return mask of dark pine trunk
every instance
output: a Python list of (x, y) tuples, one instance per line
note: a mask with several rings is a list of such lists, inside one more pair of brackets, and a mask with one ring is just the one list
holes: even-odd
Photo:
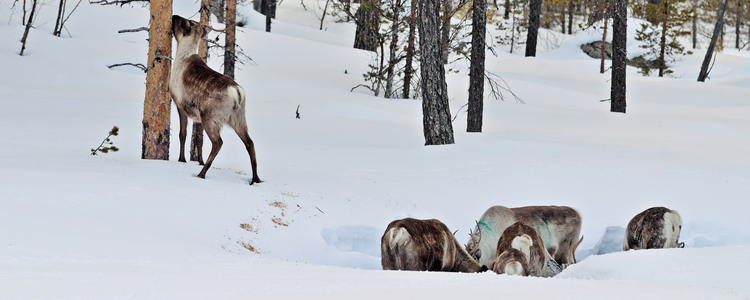
[(402, 0), (397, 0), (393, 2), (393, 7), (391, 23), (391, 41), (389, 47), (389, 55), (388, 64), (386, 67), (386, 86), (384, 96), (386, 98), (394, 98), (394, 94), (393, 86), (395, 75), (395, 67), (398, 62), (397, 57), (399, 30), (399, 13), (402, 7)]
[(572, 0), (569, 0), (568, 15), (568, 34), (571, 35), (572, 35), (572, 31), (574, 12), (574, 8), (575, 10), (574, 4)]
[(379, 46), (377, 35), (380, 26), (378, 17), (379, 13), (379, 5), (378, 0), (363, 0), (360, 5), (355, 14), (355, 18), (357, 25), (355, 36), (354, 48), (375, 52)]
[(482, 132), (483, 110), (484, 78), (485, 68), (485, 46), (486, 16), (487, 4), (486, 0), (473, 0), (472, 25), (472, 39), (469, 94), (467, 125), (467, 132)]
[(669, 13), (669, 0), (663, 0), (663, 8), (664, 10), (660, 17), (662, 18), (662, 31), (660, 39), (660, 54), (657, 60), (657, 66), (659, 70), (658, 76), (663, 78), (664, 73), (667, 68), (665, 59), (666, 43), (666, 39), (668, 27)]
[(727, 5), (728, 0), (723, 0), (722, 4), (720, 8), (716, 23), (712, 37), (711, 41), (708, 48), (699, 74), (698, 81), (700, 82), (704, 82), (708, 75), (708, 69), (716, 44), (718, 38), (721, 33), (723, 26), (723, 18)]
[(627, 0), (614, 0), (613, 10), (612, 14), (613, 18), (613, 28), (612, 36), (613, 42), (611, 92), (611, 112), (617, 112), (626, 113), (626, 68), (627, 52), (626, 48), (627, 36)]
[(227, 0), (225, 29), (226, 27), (224, 63), (224, 74), (232, 78), (235, 78), (236, 44), (236, 0)]
[(542, 0), (531, 0), (529, 5), (529, 17), (527, 37), (525, 57), (536, 56), (537, 38), (539, 26)]
[(454, 140), (448, 99), (444, 65), (441, 63), (442, 53), (440, 34), (440, 0), (420, 0), (418, 5), (419, 25), (419, 41), (421, 56), (421, 66), (423, 109), (423, 125), (425, 140), (425, 145), (432, 145), (453, 144)]
[(53, 35), (58, 37), (61, 35), (62, 25), (61, 27), (64, 14), (65, 0), (60, 0), (58, 9), (58, 13), (55, 26), (53, 31)]
[(451, 0), (443, 0), (442, 6), (443, 16), (443, 22), (441, 28), (441, 32), (442, 56), (442, 63), (447, 65), (450, 51), (450, 19), (452, 7), (452, 3)]
[(409, 33), (407, 43), (405, 67), (404, 68), (404, 78), (403, 91), (402, 95), (404, 99), (409, 99), (410, 90), (410, 86), (412, 78), (413, 70), (412, 66), (413, 62), (413, 58), (415, 54), (415, 40), (417, 25), (417, 0), (411, 0), (410, 14), (409, 23)]

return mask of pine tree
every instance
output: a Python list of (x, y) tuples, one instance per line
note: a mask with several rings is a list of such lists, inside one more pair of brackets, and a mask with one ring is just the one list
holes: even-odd
[(487, 4), (486, 0), (473, 0), (472, 11), (472, 44), (471, 55), (470, 78), (467, 125), (467, 132), (481, 132), (483, 119), (483, 105), (485, 66), (485, 40), (486, 24)]
[(613, 0), (612, 11), (613, 23), (612, 42), (613, 50), (612, 61), (611, 98), (611, 112), (617, 112), (626, 113), (626, 72), (627, 50), (627, 0)]
[(723, 27), (723, 19), (725, 11), (727, 6), (728, 0), (723, 0), (722, 4), (719, 11), (711, 42), (710, 43), (703, 61), (699, 75), (698, 81), (703, 83), (708, 76), (708, 67), (714, 51), (715, 47), (720, 34)]
[(421, 71), (423, 119), (425, 145), (432, 145), (453, 144), (454, 140), (445, 77), (445, 69), (441, 61), (442, 57), (442, 47), (440, 35), (440, 0), (420, 0), (418, 5), (419, 25), (419, 40), (421, 56)]
[(542, 0), (531, 0), (529, 6), (529, 12), (528, 31), (526, 43), (526, 49), (525, 56), (527, 57), (536, 55), (537, 40), (540, 18)]
[(148, 56), (149, 66), (146, 79), (146, 93), (144, 103), (143, 134), (142, 141), (142, 159), (158, 159), (169, 160), (170, 128), (170, 109), (169, 82), (171, 62), (167, 57), (172, 53), (171, 21), (172, 15), (172, 9), (171, 0), (151, 0), (150, 5), (149, 47)]
[(690, 35), (690, 32), (686, 30), (684, 25), (692, 18), (692, 11), (691, 4), (686, 3), (686, 0), (663, 0), (656, 5), (648, 4), (647, 9), (649, 18), (655, 23), (646, 23), (642, 24), (642, 28), (636, 31), (636, 40), (643, 42), (641, 47), (648, 50), (647, 54), (642, 55), (643, 61), (655, 61), (655, 66), (648, 63), (643, 63), (638, 66), (642, 74), (648, 75), (652, 72), (654, 68), (658, 70), (658, 76), (663, 77), (664, 75), (674, 73), (669, 68), (667, 63), (677, 61), (677, 55), (693, 54), (691, 51), (686, 51), (679, 41), (679, 37)]

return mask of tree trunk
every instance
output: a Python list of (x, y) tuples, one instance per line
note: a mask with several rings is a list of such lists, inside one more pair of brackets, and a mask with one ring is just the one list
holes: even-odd
[(450, 33), (451, 17), (452, 4), (451, 0), (443, 0), (442, 6), (443, 16), (442, 18), (443, 22), (441, 28), (442, 59), (441, 59), (443, 64), (447, 64), (450, 51)]
[(697, 14), (698, 0), (693, 0), (693, 4), (692, 29), (692, 48), (696, 50), (697, 44)]
[(606, 41), (607, 32), (608, 28), (608, 23), (607, 10), (605, 10), (604, 15), (605, 15), (604, 20), (604, 24), (602, 40), (601, 49), (600, 68), (600, 72), (602, 75), (605, 71)]
[(357, 25), (355, 37), (354, 48), (375, 52), (378, 47), (378, 41), (377, 36), (380, 24), (379, 23), (379, 4), (378, 0), (363, 0), (360, 5), (355, 14), (355, 18)]
[(735, 24), (735, 47), (736, 49), (740, 49), (740, 30), (741, 26), (740, 26), (742, 18), (742, 1), (737, 1)]
[(665, 59), (666, 41), (667, 32), (668, 28), (669, 12), (669, 0), (663, 0), (663, 8), (664, 10), (660, 17), (662, 18), (662, 31), (660, 39), (660, 54), (657, 60), (657, 66), (659, 70), (658, 76), (663, 77), (664, 72), (667, 68)]
[[(193, 122), (190, 150), (190, 161), (197, 161), (201, 165), (205, 164), (202, 157), (203, 135), (203, 127), (201, 122)], [(200, 25), (209, 25), (210, 17), (210, 0), (201, 0), (200, 17)], [(208, 56), (208, 45), (206, 40), (199, 42), (198, 51), (198, 55), (202, 58), (204, 62), (207, 62)]]
[(510, 18), (511, 2), (510, 0), (505, 0), (504, 5), (504, 14), (503, 18), (505, 19), (509, 19)]
[[(31, 11), (27, 22), (26, 23), (25, 30), (23, 36), (21, 40), (22, 44), (22, 47), (19, 55), (22, 56), (25, 50), (27, 38), (31, 27), (33, 22), (34, 13), (37, 6), (37, 0), (33, 0), (32, 5)], [(24, 0), (24, 4), (25, 6), (25, 2)]]
[(487, 4), (486, 0), (474, 0), (472, 7), (472, 42), (471, 55), (469, 96), (468, 103), (467, 132), (481, 132), (483, 120), (483, 101), (484, 87), (485, 65), (485, 48), (486, 18)]
[(712, 37), (711, 41), (708, 48), (699, 74), (698, 81), (700, 82), (704, 82), (708, 75), (708, 69), (716, 44), (718, 38), (721, 33), (723, 26), (723, 19), (724, 15), (727, 5), (728, 0), (723, 0), (722, 4), (720, 8), (716, 23)]
[[(226, 0), (212, 0), (211, 3), (211, 13), (213, 14), (217, 17), (217, 21), (220, 23), (225, 23), (225, 12)], [(258, 1), (264, 1), (262, 0), (255, 0)]]
[[(566, 14), (565, 7), (564, 3), (561, 3), (559, 7), (560, 7), (561, 21), (561, 33), (564, 34), (566, 33)], [(569, 1), (571, 0), (567, 0)]]
[(226, 0), (227, 7), (226, 11), (225, 42), (224, 67), (224, 74), (234, 79), (235, 75), (236, 47), (236, 0)]
[(574, 7), (574, 2), (571, 0), (569, 0), (568, 17), (568, 34), (571, 35), (572, 35), (572, 30), (574, 13), (575, 5)]
[(23, 6), (22, 11), (23, 9), (22, 21), (22, 25), (26, 25), (26, 12), (27, 14), (26, 1), (28, 0), (20, 0), (23, 1)]
[(415, 40), (417, 24), (416, 25), (417, 17), (417, 4), (418, 0), (411, 0), (410, 17), (408, 22), (409, 24), (409, 33), (407, 43), (406, 56), (406, 60), (404, 70), (404, 78), (403, 91), (402, 95), (404, 99), (409, 99), (410, 90), (410, 86), (412, 78), (413, 68), (412, 69), (413, 58), (415, 54)]
[(58, 13), (55, 26), (53, 30), (53, 35), (59, 37), (61, 33), (61, 23), (63, 19), (64, 15), (64, 12), (65, 0), (60, 0), (59, 4)]
[(527, 36), (526, 49), (525, 56), (527, 57), (536, 55), (537, 39), (539, 25), (542, 0), (531, 0), (529, 5), (529, 18)]
[(171, 64), (171, 60), (158, 57), (158, 55), (171, 56), (172, 52), (171, 22), (172, 12), (171, 0), (151, 0), (150, 7), (149, 46), (148, 57), (149, 67), (146, 79), (146, 91), (144, 103), (144, 109), (142, 147), (142, 159), (158, 159), (169, 160), (170, 128), (170, 106), (169, 83)]
[(330, 0), (326, 0), (326, 3), (323, 12), (321, 16), (320, 22), (320, 26), (319, 30), (322, 30), (323, 28), (324, 21), (327, 11), (328, 5), (329, 7)]
[(611, 112), (617, 112), (626, 113), (626, 80), (627, 40), (627, 0), (614, 0), (613, 11), (613, 33), (612, 31), (613, 46), (611, 90)]
[(384, 96), (386, 98), (393, 98), (393, 83), (395, 75), (395, 66), (397, 62), (397, 57), (399, 30), (399, 15), (402, 5), (401, 0), (392, 1), (393, 5), (391, 31), (391, 41), (389, 47), (389, 55), (388, 64), (386, 68), (386, 84)]
[(447, 91), (444, 66), (441, 62), (442, 50), (439, 27), (441, 23), (440, 12), (440, 0), (420, 0), (418, 5), (419, 25), (419, 39), (421, 58), (421, 72), (423, 120), (425, 145), (432, 145), (453, 144), (454, 140)]
[[(266, 26), (265, 28), (266, 32), (271, 32), (272, 17), (273, 18), (275, 18), (276, 2), (275, 0), (265, 0), (267, 4), (265, 14)], [(235, 7), (236, 5), (236, 0), (231, 0), (235, 2)]]

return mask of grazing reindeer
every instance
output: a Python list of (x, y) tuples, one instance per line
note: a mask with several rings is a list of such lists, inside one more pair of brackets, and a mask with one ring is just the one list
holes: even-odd
[(202, 26), (197, 22), (174, 15), (172, 19), (172, 31), (177, 43), (177, 48), (169, 84), (170, 92), (178, 111), (180, 123), (180, 151), (179, 162), (186, 162), (184, 154), (187, 121), (188, 117), (202, 124), (204, 129), (212, 144), (212, 148), (208, 158), (197, 177), (204, 178), (207, 172), (223, 144), (220, 134), (221, 127), (226, 124), (233, 128), (244, 144), (250, 157), (253, 177), (249, 184), (261, 182), (257, 174), (257, 166), (254, 145), (248, 133), (245, 115), (246, 97), (245, 90), (231, 78), (221, 74), (209, 68), (197, 54), (198, 43), (205, 37), (211, 28), (206, 26)]
[(684, 243), (678, 243), (682, 225), (682, 219), (678, 212), (664, 207), (652, 207), (636, 215), (629, 223), (626, 230), (626, 235), (624, 239), (623, 246), (623, 251), (642, 249), (671, 248), (684, 247)]
[(424, 220), (407, 218), (390, 222), (381, 240), (381, 263), (384, 270), (440, 271), (457, 272), (479, 272), (488, 270), (478, 264), (461, 246), (445, 224), (436, 219)]
[[(508, 273), (511, 275), (518, 275), (542, 277), (545, 261), (548, 255), (541, 239), (535, 229), (521, 222), (516, 222), (504, 230), (497, 244), (496, 257), (491, 263), (489, 268), (499, 274)], [(523, 268), (519, 272), (519, 267)], [(514, 272), (512, 274), (506, 270)], [(519, 257), (518, 253), (522, 254)]]
[(477, 223), (475, 230), (470, 233), (470, 238), (465, 249), (482, 265), (489, 265), (493, 259), (498, 241), (504, 230), (516, 222), (521, 222), (534, 228), (542, 240), (547, 252), (545, 265), (543, 273), (545, 277), (553, 276), (561, 271), (566, 266), (575, 262), (574, 251), (583, 239), (579, 238), (581, 227), (581, 216), (575, 209), (563, 206), (535, 206), (514, 208), (510, 209), (503, 206), (493, 206), (486, 211)]

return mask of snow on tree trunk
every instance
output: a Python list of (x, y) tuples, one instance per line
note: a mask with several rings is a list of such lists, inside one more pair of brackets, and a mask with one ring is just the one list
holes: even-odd
[(224, 74), (234, 79), (236, 55), (235, 51), (236, 37), (236, 0), (226, 0), (227, 7), (226, 12), (226, 27), (224, 65)]
[(442, 47), (439, 30), (441, 21), (440, 14), (440, 0), (420, 0), (418, 5), (419, 25), (419, 41), (421, 57), (421, 72), (423, 119), (423, 125), (425, 140), (425, 145), (432, 145), (453, 144), (454, 140), (445, 77), (445, 69), (441, 61), (442, 55)]
[(627, 36), (627, 0), (614, 0), (613, 10), (612, 14), (613, 18), (612, 47), (612, 61), (611, 98), (611, 112), (617, 112), (626, 113), (626, 84)]
[(723, 26), (723, 18), (727, 5), (728, 0), (723, 0), (722, 4), (720, 8), (716, 23), (712, 37), (711, 41), (708, 48), (702, 64), (698, 79), (699, 82), (704, 82), (708, 75), (708, 69), (716, 44), (718, 38), (721, 33)]
[(171, 56), (172, 50), (171, 24), (172, 12), (171, 0), (150, 0), (150, 15), (148, 60), (149, 66), (146, 78), (146, 90), (144, 104), (143, 129), (142, 136), (142, 159), (154, 159), (169, 160), (170, 131), (170, 106), (169, 83), (171, 64), (171, 60), (158, 56)]
[(487, 4), (486, 0), (474, 0), (472, 8), (472, 39), (469, 94), (467, 124), (467, 132), (482, 132), (483, 110), (484, 78), (485, 68), (485, 41)]
[(537, 38), (539, 26), (542, 0), (531, 0), (529, 6), (529, 18), (527, 36), (526, 49), (525, 56), (527, 57), (536, 55)]

